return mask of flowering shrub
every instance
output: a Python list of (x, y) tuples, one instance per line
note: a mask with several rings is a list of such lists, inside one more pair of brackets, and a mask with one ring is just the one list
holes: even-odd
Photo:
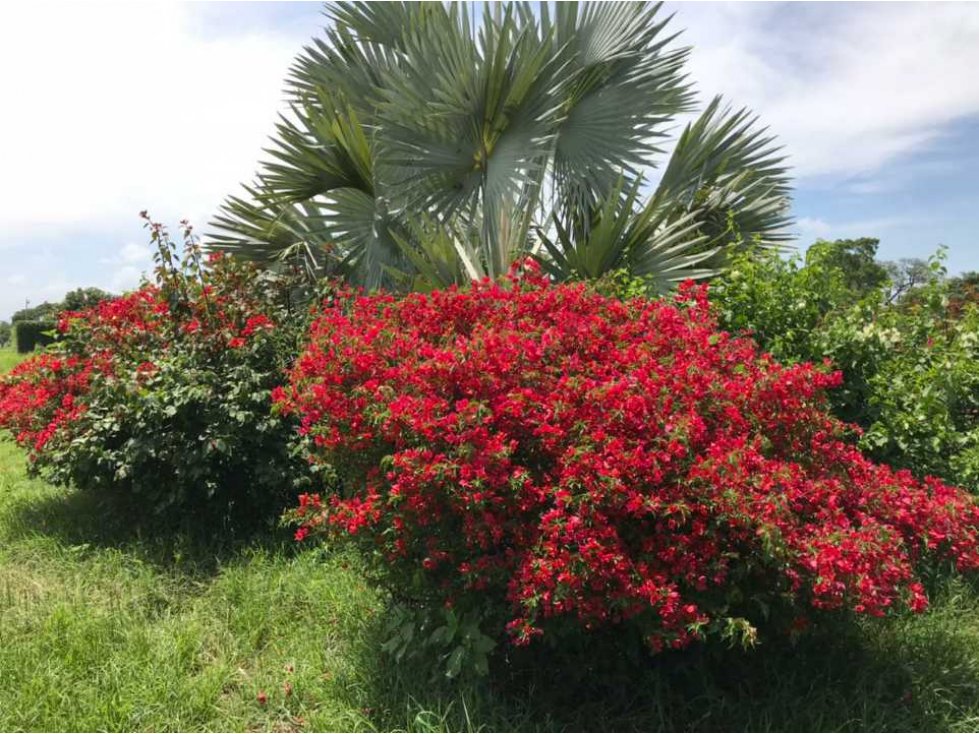
[(77, 399), (88, 394), (93, 373), (106, 373), (109, 368), (109, 359), (102, 353), (89, 358), (42, 353), (16, 366), (0, 383), (0, 412), (3, 427), (14, 434), (17, 442), (31, 450), (34, 459), (60, 430), (69, 426), (84, 413), (86, 405)]
[(58, 322), (59, 342), (47, 352), (28, 360), (0, 381), (0, 426), (12, 432), (19, 443), (27, 448), (32, 467), (52, 480), (131, 499), (139, 512), (183, 514), (205, 510), (217, 513), (273, 516), (284, 507), (292, 482), (308, 476), (307, 463), (294, 456), (291, 421), (270, 414), (270, 391), (282, 381), (283, 370), (296, 350), (303, 317), (288, 307), (288, 285), (229, 258), (213, 257), (206, 266), (188, 225), (182, 259), (162, 226), (147, 222), (158, 247), (156, 281), (128, 294), (79, 311), (61, 313)]
[(299, 416), (315, 461), (331, 476), (329, 492), (303, 495), (292, 514), (300, 541), (311, 535), (353, 540), (373, 552), (379, 572), (402, 601), (429, 609), (449, 609), (454, 620), (480, 619), (487, 633), (507, 631), (512, 642), (523, 645), (538, 636), (629, 623), (653, 650), (680, 648), (709, 635), (752, 638), (761, 609), (779, 604), (791, 611), (846, 609), (877, 616), (896, 608), (924, 609), (927, 601), (915, 569), (926, 556), (947, 558), (963, 571), (979, 567), (979, 509), (970, 495), (931, 479), (919, 484), (908, 473), (873, 464), (845, 441), (847, 428), (827, 413), (824, 394), (841, 376), (807, 364), (784, 367), (758, 352), (753, 343), (718, 330), (703, 288), (683, 287), (674, 301), (615, 300), (576, 285), (550, 286), (531, 271), (505, 282), (405, 297), (344, 295), (325, 301), (287, 387), (275, 392), (282, 413)]

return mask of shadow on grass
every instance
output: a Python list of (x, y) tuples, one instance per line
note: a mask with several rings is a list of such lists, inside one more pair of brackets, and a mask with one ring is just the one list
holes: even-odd
[(221, 566), (247, 550), (264, 549), (290, 555), (295, 549), (289, 531), (279, 526), (273, 517), (230, 520), (209, 518), (196, 514), (175, 521), (158, 519), (137, 507), (77, 490), (60, 489), (40, 496), (29, 495), (10, 499), (4, 511), (4, 533), (11, 541), (40, 535), (52, 538), (65, 545), (116, 549), (161, 569), (192, 577), (206, 578), (217, 573)]
[(492, 675), (484, 681), (461, 683), (432, 680), (417, 670), (392, 668), (379, 659), (367, 690), (367, 709), (375, 712), (370, 724), (379, 729), (456, 730), (723, 731), (727, 730), (798, 731), (858, 730), (903, 731), (975, 729), (979, 714), (979, 651), (975, 634), (962, 633), (940, 612), (937, 618), (901, 618), (873, 623), (838, 622), (792, 645), (786, 640), (773, 640), (750, 651), (705, 647), (653, 657), (614, 652), (623, 645), (599, 640), (578, 650), (533, 648), (497, 658)]

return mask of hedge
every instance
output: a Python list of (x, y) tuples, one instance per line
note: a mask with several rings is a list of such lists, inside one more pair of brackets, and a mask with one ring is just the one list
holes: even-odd
[(20, 353), (29, 353), (39, 346), (46, 346), (54, 341), (54, 337), (49, 334), (55, 330), (55, 323), (48, 321), (20, 321), (14, 324), (16, 350)]

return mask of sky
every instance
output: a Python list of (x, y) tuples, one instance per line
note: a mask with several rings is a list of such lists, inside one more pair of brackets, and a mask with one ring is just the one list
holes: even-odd
[[(90, 285), (117, 292), (136, 286), (150, 266), (150, 251), (138, 212), (144, 209), (173, 228), (186, 216), (203, 232), (222, 200), (251, 178), (283, 104), (283, 81), (293, 58), (325, 23), (320, 3), (31, 3), (4, 3), (0, 15), (0, 305), (0, 320), (26, 304), (59, 299), (71, 288)], [(880, 258), (927, 257), (944, 243), (950, 272), (979, 269), (979, 3), (666, 3), (662, 12), (675, 14), (670, 26), (683, 32), (676, 42), (694, 46), (687, 69), (703, 103), (718, 93), (735, 106), (749, 106), (782, 142), (794, 175), (794, 231), (802, 248), (818, 238), (878, 236)]]

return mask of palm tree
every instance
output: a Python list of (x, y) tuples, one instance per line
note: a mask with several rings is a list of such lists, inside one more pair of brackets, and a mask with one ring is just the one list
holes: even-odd
[(296, 59), (288, 80), (290, 115), (281, 117), (268, 156), (244, 196), (229, 196), (212, 225), (211, 246), (269, 264), (279, 260), (301, 260), (311, 275), (338, 274), (366, 287), (429, 288), (504, 273), (518, 256), (536, 255), (556, 278), (595, 278), (617, 269), (648, 280), (652, 290), (663, 291), (680, 279), (710, 275), (735, 239), (775, 248), (788, 240), (788, 178), (777, 148), (747, 110), (733, 111), (716, 98), (683, 131), (655, 187), (649, 177), (675, 117), (694, 111), (694, 94), (682, 71), (690, 49), (676, 46), (656, 3), (487, 3), (480, 14), (464, 3), (328, 3), (329, 28)]

